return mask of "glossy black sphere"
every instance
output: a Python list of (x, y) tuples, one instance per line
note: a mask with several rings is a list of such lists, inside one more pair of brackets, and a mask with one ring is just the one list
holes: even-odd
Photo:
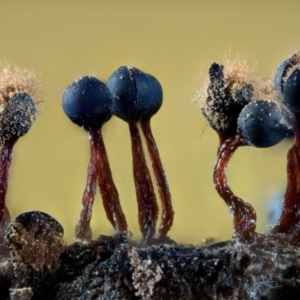
[(238, 129), (244, 141), (249, 145), (257, 147), (270, 147), (278, 143), (288, 135), (292, 127), (292, 117), (288, 109), (285, 108), (282, 104), (278, 104), (275, 102), (264, 100), (258, 100), (252, 102), (245, 107), (240, 114), (238, 120)]
[(62, 100), (62, 106), (65, 113), (74, 123), (88, 130), (99, 130), (105, 122), (109, 120), (112, 115), (112, 97), (110, 92), (106, 85), (93, 76), (85, 76), (70, 84), (63, 93)]
[(284, 82), (283, 81), (288, 69), (291, 67), (292, 67), (293, 60), (296, 58), (297, 54), (297, 53), (289, 57), (282, 62), (277, 69), (274, 77), (275, 89), (279, 92), (283, 92), (284, 84)]
[(115, 115), (128, 122), (144, 120), (150, 119), (159, 109), (162, 105), (163, 93), (161, 85), (156, 78), (139, 70), (139, 69), (132, 67), (122, 66), (113, 73), (107, 81), (107, 85), (113, 97), (113, 110)]
[(283, 90), (283, 101), (286, 106), (293, 112), (300, 112), (300, 69), (298, 68), (293, 71), (288, 77), (285, 82)]
[(19, 93), (13, 95), (7, 103), (5, 108), (0, 116), (0, 139), (8, 139), (21, 137), (27, 133), (31, 127), (33, 122), (35, 119), (37, 111), (33, 99), (26, 93)]

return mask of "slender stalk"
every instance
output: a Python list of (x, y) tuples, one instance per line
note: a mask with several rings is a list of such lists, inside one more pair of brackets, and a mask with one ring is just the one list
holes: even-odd
[(284, 198), (282, 208), (282, 213), (278, 222), (276, 226), (272, 230), (273, 233), (283, 233), (290, 234), (296, 231), (300, 234), (300, 121), (300, 115), (298, 114), (295, 119), (295, 126), (294, 130), (295, 134), (295, 139), (293, 147), (288, 151), (287, 158), (287, 189)]
[(161, 222), (158, 232), (158, 239), (162, 239), (166, 237), (168, 232), (171, 228), (173, 224), (174, 215), (174, 211), (172, 205), (171, 195), (169, 190), (169, 186), (160, 157), (158, 149), (150, 127), (150, 119), (145, 121), (141, 121), (141, 127), (144, 134), (154, 173), (162, 205), (162, 209)]
[(145, 155), (142, 147), (142, 143), (139, 131), (137, 126), (135, 122), (130, 122), (129, 126), (131, 138), (133, 159), (133, 167), (134, 179), (137, 197), (138, 207), (138, 212), (139, 224), (144, 240), (148, 241), (154, 237), (158, 215), (158, 207), (151, 178), (150, 173), (147, 167), (146, 162)]
[(106, 151), (101, 132), (98, 134), (93, 136), (96, 149), (97, 153), (97, 158), (99, 159), (97, 163), (98, 173), (98, 182), (107, 218), (111, 223), (117, 232), (127, 232), (127, 222), (120, 203), (119, 198), (118, 192), (113, 180), (109, 163)]
[(234, 195), (228, 184), (226, 174), (226, 169), (229, 161), (231, 157), (236, 150), (239, 146), (243, 146), (244, 144), (241, 140), (239, 135), (235, 135), (237, 136), (227, 138), (227, 139), (220, 138), (220, 147), (219, 147), (217, 160), (214, 171), (214, 180), (215, 186), (219, 194), (224, 200), (228, 207), (229, 211), (232, 216), (234, 220), (234, 232), (237, 238), (242, 241), (250, 241), (254, 235), (256, 226), (256, 213), (254, 209), (250, 204), (239, 198)]
[(5, 233), (7, 226), (10, 221), (10, 215), (5, 203), (5, 201), (8, 185), (8, 180), (10, 169), (13, 154), (13, 150), (14, 146), (18, 139), (17, 137), (13, 139), (5, 140), (2, 145), (0, 152), (0, 167), (1, 165), (0, 174), (0, 256), (4, 256), (7, 252), (4, 244)]
[(82, 208), (80, 216), (76, 226), (75, 235), (77, 239), (90, 240), (92, 239), (92, 231), (90, 225), (92, 214), (92, 209), (94, 201), (96, 191), (97, 183), (97, 178), (98, 174), (97, 169), (97, 163), (99, 160), (98, 156), (99, 154), (97, 150), (98, 137), (98, 132), (90, 131), (89, 130), (90, 148), (90, 159), (87, 172), (87, 181), (82, 200)]

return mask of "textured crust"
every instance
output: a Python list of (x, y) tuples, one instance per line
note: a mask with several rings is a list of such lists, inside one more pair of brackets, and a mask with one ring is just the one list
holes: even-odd
[[(133, 242), (119, 235), (110, 237), (102, 236), (87, 244), (75, 243), (67, 247), (60, 257), (57, 268), (53, 268), (45, 272), (37, 271), (20, 261), (13, 263), (10, 259), (0, 262), (0, 293), (3, 300), (14, 299), (41, 299), (45, 300), (90, 299), (106, 300), (111, 299), (183, 300), (202, 299), (242, 299), (246, 300), (255, 299), (273, 300), (278, 299), (300, 299), (300, 266), (299, 245), (291, 240), (290, 236), (277, 234), (257, 235), (254, 242), (250, 244), (242, 244), (233, 240), (204, 247), (161, 244), (157, 246), (144, 246)], [(25, 298), (12, 298), (17, 293)]]

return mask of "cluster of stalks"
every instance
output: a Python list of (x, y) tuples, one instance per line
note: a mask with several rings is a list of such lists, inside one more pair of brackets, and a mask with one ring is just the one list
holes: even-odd
[[(82, 201), (82, 210), (76, 228), (76, 239), (91, 240), (92, 234), (90, 223), (97, 182), (99, 186), (106, 215), (116, 232), (126, 234), (128, 230), (127, 222), (120, 203), (118, 193), (113, 180), (101, 132), (102, 125), (111, 118), (113, 114), (122, 119), (128, 123), (132, 143), (133, 165), (133, 171), (138, 207), (138, 219), (144, 242), (150, 243), (164, 240), (173, 223), (173, 211), (168, 184), (156, 144), (150, 125), (150, 119), (158, 110), (162, 103), (162, 90), (158, 81), (152, 76), (132, 67), (121, 67), (111, 75), (106, 84), (91, 76), (84, 76), (67, 87), (63, 95), (63, 108), (67, 116), (75, 123), (88, 131), (91, 145), (87, 182)], [(147, 166), (140, 131), (144, 136), (151, 161), (162, 205), (162, 221), (157, 233), (156, 226), (159, 211), (150, 172)]]
[[(94, 200), (98, 184), (107, 218), (117, 233), (126, 235), (129, 231), (125, 215), (122, 209), (118, 192), (113, 180), (108, 158), (101, 132), (102, 126), (114, 115), (128, 123), (132, 150), (133, 172), (138, 208), (138, 219), (143, 241), (148, 244), (167, 241), (167, 235), (173, 224), (174, 213), (168, 184), (154, 137), (151, 130), (150, 121), (152, 117), (160, 108), (162, 104), (163, 94), (161, 86), (155, 77), (136, 68), (123, 66), (116, 70), (105, 83), (92, 76), (84, 76), (70, 84), (63, 93), (62, 102), (63, 109), (70, 120), (88, 132), (90, 144), (90, 160), (88, 166), (86, 186), (82, 198), (82, 209), (75, 231), (76, 239), (91, 241), (92, 233), (90, 224)], [(219, 136), (219, 144), (213, 179), (218, 193), (224, 200), (233, 218), (234, 238), (243, 242), (252, 242), (256, 237), (256, 212), (251, 205), (235, 195), (228, 185), (226, 171), (229, 160), (238, 148), (245, 145), (264, 148), (273, 146), (292, 134), (295, 138), (293, 147), (289, 150), (287, 167), (288, 185), (284, 198), (281, 217), (270, 233), (285, 233), (296, 239), (300, 238), (300, 75), (300, 54), (296, 53), (285, 60), (277, 69), (274, 82), (264, 78), (255, 76), (243, 62), (227, 62), (226, 66), (216, 63), (211, 64), (205, 88), (200, 92), (199, 105), (205, 117)], [(27, 133), (36, 117), (40, 101), (39, 84), (29, 71), (12, 70), (7, 66), (0, 69), (0, 236), (0, 253), (3, 258), (8, 254), (5, 244), (5, 234), (10, 217), (5, 201), (8, 183), (8, 178), (14, 146), (20, 137)], [(149, 155), (161, 203), (161, 224), (156, 228), (159, 210), (150, 171), (146, 162), (146, 151)], [(146, 143), (147, 152), (142, 142), (142, 135)], [(29, 216), (43, 215), (35, 212)]]

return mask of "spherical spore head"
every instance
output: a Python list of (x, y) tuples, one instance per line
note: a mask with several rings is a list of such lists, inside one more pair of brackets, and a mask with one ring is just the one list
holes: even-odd
[(83, 127), (87, 130), (99, 130), (105, 122), (106, 122), (112, 117), (112, 97), (110, 91), (104, 83), (92, 76), (85, 76), (70, 84), (65, 90), (62, 97), (62, 106), (65, 113), (71, 120), (73, 122), (79, 126)]
[(107, 85), (111, 92), (113, 97), (113, 110), (115, 115), (128, 122), (137, 122), (137, 121), (150, 119), (159, 109), (162, 105), (163, 95), (162, 87), (156, 78), (149, 74), (145, 73), (134, 67), (122, 66), (113, 73), (107, 81)]
[(59, 259), (66, 246), (63, 238), (64, 230), (60, 223), (48, 214), (38, 211), (29, 211), (31, 212), (26, 212), (18, 216), (15, 220), (10, 223), (6, 233), (5, 242), (14, 260), (19, 261), (38, 272), (56, 270), (59, 266)]
[(283, 98), (282, 100), (285, 105), (293, 112), (295, 112), (299, 113), (300, 111), (300, 68), (297, 68), (289, 75), (284, 84), (283, 93)]
[(287, 71), (291, 65), (297, 54), (294, 54), (286, 59), (281, 63), (277, 69), (274, 77), (275, 89), (279, 92), (283, 92), (284, 77), (286, 76)]
[(15, 222), (21, 223), (23, 227), (28, 229), (34, 224), (38, 224), (39, 228), (40, 227), (50, 228), (48, 230), (54, 231), (58, 233), (62, 236), (63, 236), (64, 232), (64, 230), (62, 226), (58, 221), (48, 214), (40, 211), (29, 211), (24, 213), (23, 213), (17, 217), (16, 216)]
[(37, 111), (34, 100), (26, 93), (15, 93), (10, 99), (7, 103), (5, 108), (0, 115), (0, 140), (6, 140), (14, 138), (18, 138), (25, 135), (31, 127), (36, 117)]
[(249, 145), (261, 148), (270, 147), (282, 141), (290, 132), (293, 125), (293, 119), (289, 110), (280, 103), (267, 100), (256, 100), (247, 105), (241, 112), (238, 119), (238, 131), (241, 135), (244, 141)]
[(274, 78), (275, 87), (277, 92), (282, 93), (283, 93), (285, 82), (289, 76), (295, 69), (300, 68), (300, 52), (296, 52), (296, 53), (290, 56), (281, 63), (277, 69)]

